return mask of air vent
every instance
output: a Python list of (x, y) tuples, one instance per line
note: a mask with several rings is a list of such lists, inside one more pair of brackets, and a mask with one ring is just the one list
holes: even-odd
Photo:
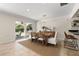
[(64, 6), (68, 4), (69, 3), (60, 3), (60, 6)]

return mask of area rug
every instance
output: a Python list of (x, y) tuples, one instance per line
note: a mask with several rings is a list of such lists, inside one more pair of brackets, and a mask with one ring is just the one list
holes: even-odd
[(59, 44), (55, 46), (53, 45), (47, 45), (47, 46), (40, 44), (42, 43), (37, 42), (33, 42), (30, 40), (26, 40), (18, 43), (22, 44), (21, 45), (25, 46), (25, 47), (30, 49), (36, 53), (42, 56), (59, 56), (60, 55), (61, 45), (59, 45)]

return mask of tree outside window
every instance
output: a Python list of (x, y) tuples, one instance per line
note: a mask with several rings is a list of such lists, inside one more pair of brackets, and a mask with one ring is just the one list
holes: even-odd
[(28, 31), (32, 31), (32, 24), (28, 24), (26, 30)]
[(16, 26), (15, 31), (19, 34), (16, 36), (22, 36), (20, 35), (24, 32), (24, 28), (23, 24), (16, 24)]

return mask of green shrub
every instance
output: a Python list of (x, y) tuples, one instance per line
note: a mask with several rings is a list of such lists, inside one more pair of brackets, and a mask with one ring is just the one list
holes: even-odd
[(32, 30), (32, 24), (29, 24), (27, 27), (27, 31)]
[(15, 31), (18, 32), (24, 32), (24, 26), (21, 24), (16, 24), (16, 26)]

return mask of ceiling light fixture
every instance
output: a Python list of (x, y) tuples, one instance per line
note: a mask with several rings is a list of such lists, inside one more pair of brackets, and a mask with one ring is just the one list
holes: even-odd
[(31, 9), (26, 9), (27, 12), (31, 11), (29, 10)]

